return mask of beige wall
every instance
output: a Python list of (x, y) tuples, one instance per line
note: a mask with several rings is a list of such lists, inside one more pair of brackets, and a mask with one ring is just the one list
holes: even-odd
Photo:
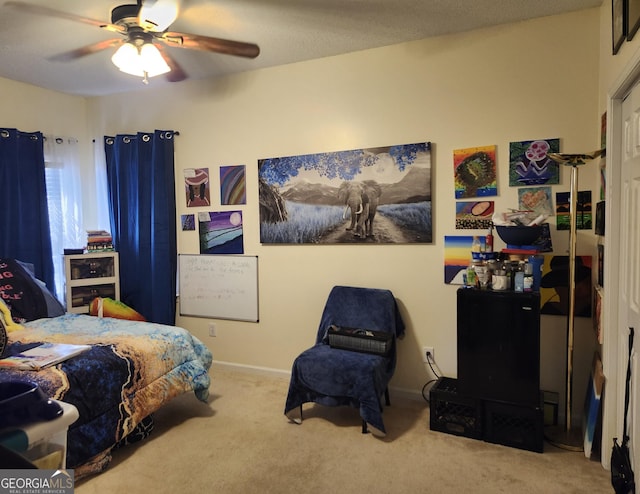
[[(221, 165), (246, 164), (248, 205), (243, 206), (246, 254), (259, 255), (260, 323), (216, 320), (218, 337), (207, 337), (208, 319), (179, 318), (178, 323), (194, 332), (210, 346), (216, 360), (249, 366), (288, 371), (295, 356), (313, 343), (322, 306), (330, 288), (337, 283), (390, 288), (398, 298), (408, 327), (406, 339), (399, 344), (399, 366), (391, 386), (417, 393), (431, 376), (421, 360), (421, 346), (434, 346), (437, 364), (444, 375), (456, 375), (456, 342), (455, 287), (443, 284), (443, 236), (482, 233), (454, 230), (453, 149), (496, 144), (498, 148), (499, 196), (495, 199), (498, 211), (517, 206), (517, 189), (508, 187), (508, 147), (510, 141), (559, 137), (564, 152), (581, 152), (599, 147), (598, 68), (600, 9), (592, 9), (575, 13), (257, 71), (212, 81), (188, 81), (169, 88), (153, 89), (153, 83), (139, 92), (87, 100), (89, 136), (99, 140), (103, 134), (162, 128), (179, 130), (176, 146), (176, 173), (179, 178), (184, 168), (207, 167), (215, 178)], [(262, 158), (425, 141), (433, 141), (433, 198), (434, 242), (430, 245), (355, 246), (264, 246), (260, 245), (257, 194), (257, 160)], [(565, 320), (544, 315), (542, 323), (542, 384), (545, 389), (563, 390), (564, 373)], [(592, 354), (593, 339), (590, 320), (577, 321), (576, 380), (581, 393)], [(598, 192), (598, 172), (593, 166), (580, 173), (580, 189)], [(192, 253), (199, 251), (196, 233), (179, 233), (179, 252)], [(580, 231), (578, 254), (593, 254), (596, 246), (593, 231)], [(556, 254), (566, 252), (568, 235), (552, 231)], [(185, 207), (180, 182), (176, 186), (180, 214), (198, 212)], [(213, 186), (211, 211), (237, 208), (219, 205), (219, 192)], [(555, 191), (566, 191), (570, 186), (565, 172)]]
[[(245, 253), (259, 256), (260, 323), (217, 321), (218, 337), (207, 337), (207, 319), (180, 318), (178, 323), (194, 331), (212, 348), (215, 359), (251, 366), (288, 370), (294, 357), (313, 342), (323, 302), (332, 285), (343, 284), (390, 288), (399, 300), (408, 326), (407, 337), (399, 344), (400, 360), (393, 386), (417, 392), (430, 377), (420, 357), (423, 344), (435, 347), (436, 360), (443, 374), (456, 375), (456, 342), (455, 287), (443, 284), (443, 236), (473, 233), (454, 230), (453, 149), (494, 144), (498, 146), (499, 192), (496, 202), (498, 210), (517, 206), (517, 188), (508, 188), (508, 149), (509, 141), (561, 137), (563, 152), (580, 152), (597, 148), (599, 141), (598, 83), (598, 49), (599, 9), (581, 12), (241, 74), (221, 80), (187, 82), (175, 87), (95, 99), (90, 102), (95, 134), (168, 128), (181, 131), (176, 144), (177, 174), (190, 167), (208, 167), (215, 178), (220, 165), (246, 164), (248, 204), (244, 207)], [(259, 242), (257, 191), (257, 159), (263, 158), (424, 141), (433, 141), (434, 241), (432, 245), (353, 246), (262, 246)], [(565, 323), (562, 317), (543, 317), (543, 388), (563, 390)], [(582, 320), (577, 323), (577, 381), (582, 391), (592, 353), (591, 321)], [(180, 233), (179, 250), (190, 254), (199, 250), (196, 233)], [(593, 254), (595, 241), (592, 231), (580, 231), (579, 254)], [(580, 188), (597, 191), (597, 170), (593, 167), (581, 174)], [(556, 252), (566, 251), (567, 236), (554, 232)], [(213, 210), (231, 209), (218, 206), (220, 197), (213, 186)], [(568, 190), (568, 174), (554, 190)], [(179, 214), (190, 212), (179, 194)]]
[(2, 109), (0, 116), (0, 125), (26, 131), (40, 131), (46, 134), (53, 134), (63, 136), (74, 136), (80, 139), (86, 139), (87, 119), (85, 99), (38, 88), (30, 85), (6, 79), (0, 78), (0, 101)]
[[(48, 134), (64, 137), (74, 137), (78, 139), (81, 162), (86, 165), (83, 171), (83, 196), (87, 199), (95, 197), (95, 183), (93, 169), (93, 145), (89, 136), (87, 125), (87, 101), (82, 98), (47, 90), (30, 85), (6, 79), (0, 77), (0, 126), (15, 128), (25, 132), (38, 131)], [(96, 206), (87, 200), (87, 211), (85, 211), (85, 225), (87, 229), (91, 228)]]

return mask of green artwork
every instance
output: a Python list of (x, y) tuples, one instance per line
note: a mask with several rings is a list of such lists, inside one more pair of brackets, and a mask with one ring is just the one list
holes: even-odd
[(549, 153), (559, 153), (559, 139), (553, 139), (529, 141), (510, 142), (510, 149), (509, 176), (509, 186), (529, 186), (547, 184), (559, 184), (559, 165), (546, 155)]
[[(576, 204), (576, 229), (591, 229), (593, 226), (592, 212), (591, 191), (582, 191), (577, 193)], [(558, 192), (556, 195), (556, 220), (557, 230), (570, 230), (570, 192)]]

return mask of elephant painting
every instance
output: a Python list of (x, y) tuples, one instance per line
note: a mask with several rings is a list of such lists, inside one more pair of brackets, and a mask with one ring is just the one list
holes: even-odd
[(351, 222), (346, 230), (353, 230), (354, 236), (361, 237), (368, 237), (373, 236), (373, 222), (377, 209), (381, 192), (381, 188), (379, 184), (372, 180), (367, 180), (362, 182), (355, 181), (343, 182), (340, 186), (338, 194), (339, 200), (346, 205), (343, 217), (345, 220), (348, 209), (351, 213), (350, 216)]

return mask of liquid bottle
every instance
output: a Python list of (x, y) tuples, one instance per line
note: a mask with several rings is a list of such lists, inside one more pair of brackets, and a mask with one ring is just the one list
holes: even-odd
[(479, 261), (474, 260), (473, 262), (474, 266), (474, 270), (476, 274), (477, 280), (477, 286), (481, 289), (488, 289), (490, 278), (488, 267), (485, 262), (478, 260)]
[(480, 237), (474, 235), (472, 244), (471, 249), (472, 252), (478, 253), (482, 251), (482, 244), (480, 240)]
[(533, 264), (527, 261), (524, 264), (524, 268), (523, 291), (526, 292), (531, 292), (533, 289), (533, 285), (534, 281), (533, 276)]
[(519, 263), (514, 275), (514, 292), (524, 292), (524, 267), (522, 262)]
[(505, 286), (504, 290), (511, 290), (513, 289), (512, 280), (512, 275), (513, 275), (510, 262), (508, 260), (504, 260), (502, 264), (502, 270), (504, 271), (505, 279)]
[(477, 288), (478, 282), (477, 274), (475, 270), (475, 266), (473, 262), (467, 267), (466, 273), (466, 277), (465, 286), (468, 288)]
[(490, 253), (493, 252), (493, 225), (491, 225), (485, 238), (485, 251)]

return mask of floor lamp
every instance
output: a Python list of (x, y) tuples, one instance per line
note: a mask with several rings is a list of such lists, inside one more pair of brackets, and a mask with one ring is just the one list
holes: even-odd
[(577, 237), (576, 233), (577, 223), (578, 166), (585, 164), (587, 160), (592, 160), (601, 155), (602, 149), (591, 154), (577, 154), (549, 153), (548, 156), (557, 163), (571, 167), (570, 208), (569, 270), (569, 278), (568, 282), (569, 294), (569, 303), (567, 323), (567, 353), (566, 376), (565, 413), (565, 425), (548, 428), (545, 432), (545, 436), (550, 443), (560, 448), (575, 451), (583, 451), (584, 440), (581, 429), (572, 426), (573, 361), (575, 309), (575, 285), (576, 251)]

